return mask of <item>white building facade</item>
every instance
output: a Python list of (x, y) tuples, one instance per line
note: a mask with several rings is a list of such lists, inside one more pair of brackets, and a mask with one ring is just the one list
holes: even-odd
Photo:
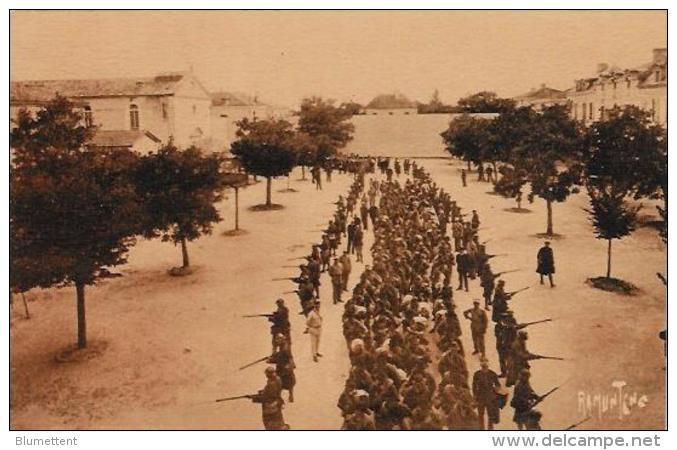
[(604, 118), (606, 111), (616, 106), (633, 105), (650, 112), (654, 121), (659, 124), (667, 125), (667, 49), (653, 49), (653, 61), (637, 68), (622, 70), (614, 67), (610, 68), (604, 64), (600, 64), (596, 76), (576, 80), (574, 88), (568, 91), (567, 98), (570, 103), (572, 117), (587, 124)]

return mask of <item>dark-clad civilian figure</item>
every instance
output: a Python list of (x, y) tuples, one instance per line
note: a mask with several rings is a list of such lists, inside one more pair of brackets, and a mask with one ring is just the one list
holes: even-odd
[(544, 275), (547, 275), (550, 283), (550, 287), (555, 287), (552, 276), (555, 272), (554, 254), (549, 241), (545, 241), (544, 246), (540, 248), (537, 254), (537, 272), (540, 276), (540, 284), (544, 284)]

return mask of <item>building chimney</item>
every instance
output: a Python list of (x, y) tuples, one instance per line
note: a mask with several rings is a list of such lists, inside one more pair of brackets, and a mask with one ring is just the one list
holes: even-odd
[(597, 73), (601, 73), (607, 70), (609, 66), (608, 65), (607, 63), (598, 63), (597, 68)]
[(666, 64), (667, 62), (667, 48), (655, 48), (657, 49), (653, 49), (653, 63), (656, 64)]

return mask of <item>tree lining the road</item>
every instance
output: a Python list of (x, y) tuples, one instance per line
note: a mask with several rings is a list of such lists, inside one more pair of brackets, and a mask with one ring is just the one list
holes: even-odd
[(19, 112), (15, 128), (9, 133), (12, 152), (10, 183), (10, 240), (13, 252), (11, 263), (13, 286), (21, 291), (34, 287), (74, 285), (76, 289), (77, 309), (77, 347), (87, 347), (87, 332), (85, 306), (85, 287), (116, 275), (109, 269), (127, 262), (127, 254), (141, 228), (141, 210), (130, 173), (139, 156), (128, 150), (90, 150), (85, 145), (96, 130), (82, 125), (82, 117), (67, 99), (58, 96), (34, 115), (24, 110)]
[(182, 256), (182, 269), (187, 269), (190, 265), (187, 242), (195, 240), (205, 234), (211, 234), (214, 225), (222, 220), (215, 206), (223, 197), (223, 192), (226, 186), (220, 168), (224, 157), (219, 154), (204, 155), (200, 149), (194, 146), (181, 151), (171, 140), (168, 144), (153, 152), (140, 158), (134, 172), (136, 192), (144, 207), (144, 236), (148, 238), (159, 237), (164, 241), (170, 241), (177, 245), (181, 244)]

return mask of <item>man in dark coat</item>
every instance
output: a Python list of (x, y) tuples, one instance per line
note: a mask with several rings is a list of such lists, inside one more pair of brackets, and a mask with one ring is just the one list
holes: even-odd
[(498, 423), (499, 415), (499, 408), (497, 402), (497, 397), (496, 390), (501, 387), (497, 374), (489, 368), (487, 359), (483, 358), (480, 361), (481, 369), (474, 373), (472, 384), (473, 395), (476, 401), (480, 425), (480, 429), (485, 430), (484, 419), (484, 412), (487, 411), (487, 428), (493, 431), (493, 424)]
[(538, 251), (537, 258), (537, 272), (540, 276), (540, 284), (544, 284), (544, 275), (547, 275), (550, 283), (550, 287), (555, 287), (552, 276), (555, 272), (554, 257), (553, 251), (551, 247), (549, 241), (545, 241), (544, 246)]
[(466, 254), (465, 249), (461, 248), (456, 258), (459, 285), (456, 290), (462, 290), (464, 287), (467, 293), (468, 290), (468, 276), (470, 268), (470, 257)]

